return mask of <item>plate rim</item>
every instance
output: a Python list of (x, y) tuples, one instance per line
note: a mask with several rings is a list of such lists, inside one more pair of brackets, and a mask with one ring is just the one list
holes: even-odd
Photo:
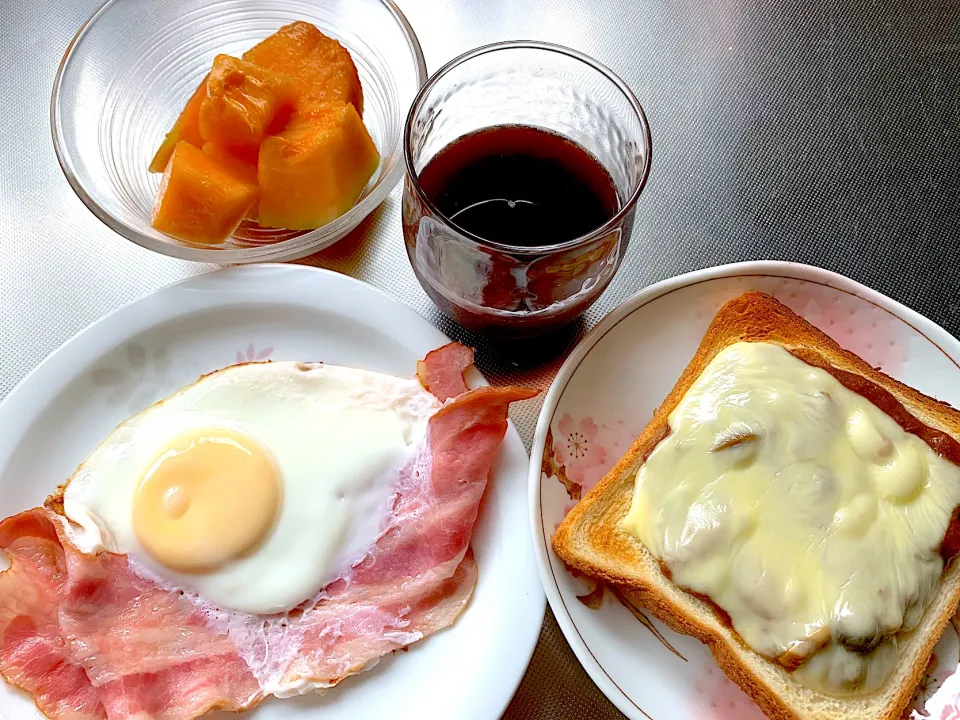
[(335, 281), (345, 281), (348, 285), (362, 286), (364, 290), (372, 291), (383, 299), (391, 301), (399, 307), (410, 312), (433, 328), (439, 336), (450, 342), (450, 338), (413, 309), (397, 300), (384, 291), (359, 279), (325, 268), (294, 263), (273, 262), (230, 265), (195, 274), (169, 282), (146, 293), (123, 303), (97, 318), (74, 333), (52, 350), (23, 377), (13, 387), (0, 401), (0, 412), (5, 411), (7, 405), (14, 396), (22, 393), (23, 387), (46, 365), (58, 354), (67, 350), (83, 336), (97, 328), (101, 328), (117, 315), (159, 293), (179, 288), (189, 290), (191, 284), (208, 281), (211, 275), (254, 274), (266, 269), (282, 269), (294, 272), (305, 271), (323, 276)]
[[(139, 304), (149, 302), (157, 294), (179, 289), (190, 292), (197, 291), (211, 297), (220, 294), (240, 293), (248, 295), (246, 302), (257, 302), (253, 295), (266, 296), (283, 293), (253, 284), (256, 277), (274, 271), (312, 276), (322, 282), (353, 293), (360, 292), (388, 304), (417, 327), (417, 332), (435, 339), (437, 346), (452, 341), (446, 334), (415, 310), (382, 290), (356, 278), (324, 268), (289, 263), (253, 263), (217, 268), (173, 281), (129, 301), (103, 315), (79, 330), (50, 352), (15, 385), (0, 402), (0, 421), (12, 412), (16, 416), (21, 408), (29, 408), (31, 417), (48, 405), (48, 399), (37, 399), (31, 388), (50, 366), (69, 360), (70, 353), (111, 326), (118, 315), (128, 312)], [(524, 603), (530, 616), (526, 638), (517, 632), (513, 634), (516, 651), (512, 654), (519, 662), (515, 676), (511, 674), (499, 686), (503, 688), (502, 697), (489, 703), (490, 718), (499, 718), (508, 706), (525, 675), (542, 630), (546, 599), (539, 586), (532, 582), (521, 594), (528, 596)], [(510, 420), (504, 440), (521, 447), (529, 462), (529, 454), (514, 424)], [(475, 369), (469, 376), (470, 385), (488, 385), (487, 379)], [(0, 477), (6, 468), (9, 453), (0, 442)], [(166, 320), (192, 314), (197, 308), (165, 315)], [(519, 525), (511, 531), (526, 539), (526, 529)], [(49, 390), (54, 397), (64, 386), (58, 383)], [(306, 306), (320, 307), (307, 296), (303, 301)], [(220, 307), (231, 304), (227, 303), (212, 303), (205, 307)], [(157, 323), (148, 318), (148, 327)]]
[[(583, 668), (601, 691), (625, 716), (637, 720), (655, 720), (617, 685), (599, 662), (568, 611), (556, 579), (551, 561), (552, 553), (542, 516), (541, 493), (542, 462), (547, 433), (561, 397), (582, 362), (607, 333), (628, 316), (650, 302), (679, 289), (709, 281), (730, 277), (772, 277), (810, 282), (853, 295), (876, 306), (904, 322), (924, 337), (960, 369), (960, 341), (935, 322), (897, 301), (852, 279), (830, 270), (807, 264), (775, 260), (756, 260), (721, 265), (697, 270), (667, 278), (643, 288), (627, 298), (606, 315), (577, 345), (563, 363), (544, 397), (531, 446), (528, 479), (528, 502), (530, 527), (538, 570), (548, 603), (566, 640)], [(943, 346), (952, 346), (953, 353), (947, 352)]]

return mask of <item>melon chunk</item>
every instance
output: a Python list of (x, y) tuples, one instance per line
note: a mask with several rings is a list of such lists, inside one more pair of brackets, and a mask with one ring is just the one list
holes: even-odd
[(379, 154), (353, 104), (337, 103), (314, 107), (308, 112), (299, 112), (283, 132), (266, 138), (260, 149), (258, 171), (260, 194), (258, 213), (260, 225), (267, 227), (298, 229), (314, 229), (331, 222), (353, 206), (379, 164)]
[(301, 98), (300, 103), (303, 108), (326, 102), (341, 102), (353, 104), (359, 114), (363, 113), (363, 98), (361, 85), (357, 69), (348, 51), (337, 41), (326, 36), (310, 23), (299, 21), (283, 27), (243, 54), (243, 59), (267, 69), (286, 74), (297, 81)]
[(257, 200), (258, 190), (257, 185), (220, 162), (210, 154), (182, 140), (176, 146), (168, 162), (153, 210), (152, 225), (158, 230), (186, 241), (204, 244), (218, 244), (228, 239)]
[(200, 84), (189, 99), (174, 125), (168, 133), (157, 151), (149, 166), (149, 172), (164, 173), (170, 158), (179, 142), (184, 141), (199, 148), (204, 142), (199, 129), (199, 120), (200, 106), (206, 95), (206, 78)]
[[(203, 145), (202, 150), (233, 173), (244, 179), (248, 184), (257, 185), (258, 181), (257, 159), (259, 147), (253, 153), (239, 152), (234, 148), (227, 148), (216, 143), (208, 142)], [(244, 218), (256, 221), (258, 217), (258, 207), (256, 201)]]
[(201, 103), (199, 113), (199, 131), (202, 139), (225, 147), (242, 149), (254, 152), (267, 134), (282, 127), (292, 112), (297, 93), (294, 81), (286, 76), (233, 57), (221, 54), (216, 57), (206, 83), (206, 94)]
[(253, 153), (238, 152), (233, 148), (229, 148), (214, 142), (205, 142), (201, 149), (229, 170), (253, 184), (257, 184), (257, 161), (259, 148), (254, 149)]

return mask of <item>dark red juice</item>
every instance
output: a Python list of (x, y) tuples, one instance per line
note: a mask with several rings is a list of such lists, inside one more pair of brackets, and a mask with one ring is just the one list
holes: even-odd
[(580, 237), (602, 226), (616, 214), (620, 206), (620, 199), (613, 181), (606, 169), (589, 151), (573, 141), (548, 131), (521, 125), (505, 125), (481, 129), (461, 137), (439, 152), (418, 175), (421, 187), (443, 215), (459, 228), (485, 240), (513, 246), (534, 247), (557, 244)]

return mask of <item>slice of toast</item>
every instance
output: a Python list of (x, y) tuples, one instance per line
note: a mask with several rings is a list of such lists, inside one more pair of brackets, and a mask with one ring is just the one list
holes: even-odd
[[(666, 578), (659, 563), (639, 541), (619, 528), (632, 503), (636, 470), (669, 432), (668, 417), (701, 372), (721, 349), (739, 341), (777, 343), (804, 361), (845, 377), (860, 393), (901, 424), (911, 421), (906, 412), (939, 434), (939, 446), (960, 452), (960, 412), (880, 373), (767, 294), (750, 291), (727, 303), (716, 315), (694, 357), (648, 425), (613, 469), (571, 510), (552, 538), (553, 549), (565, 563), (587, 574), (619, 586), (634, 603), (646, 608), (675, 631), (696, 637), (709, 647), (720, 668), (774, 720), (899, 720), (923, 674), (932, 651), (960, 602), (960, 563), (950, 562), (943, 573), (941, 585), (917, 629), (901, 639), (897, 669), (878, 691), (865, 695), (835, 698), (799, 684), (785, 668), (751, 650), (723, 618), (714, 605), (685, 591)], [(955, 545), (960, 523), (955, 510), (947, 535)]]

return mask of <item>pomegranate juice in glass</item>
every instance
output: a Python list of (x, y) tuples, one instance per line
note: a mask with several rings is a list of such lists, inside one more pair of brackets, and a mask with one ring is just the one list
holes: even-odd
[(598, 298), (619, 266), (629, 239), (636, 204), (650, 168), (650, 135), (642, 109), (628, 87), (608, 69), (576, 51), (547, 43), (516, 41), (481, 47), (454, 60), (432, 77), (415, 100), (407, 120), (404, 150), (407, 169), (403, 200), (403, 225), (406, 248), (415, 274), (429, 296), (445, 314), (467, 328), (509, 336), (529, 336), (552, 330), (575, 319)]

